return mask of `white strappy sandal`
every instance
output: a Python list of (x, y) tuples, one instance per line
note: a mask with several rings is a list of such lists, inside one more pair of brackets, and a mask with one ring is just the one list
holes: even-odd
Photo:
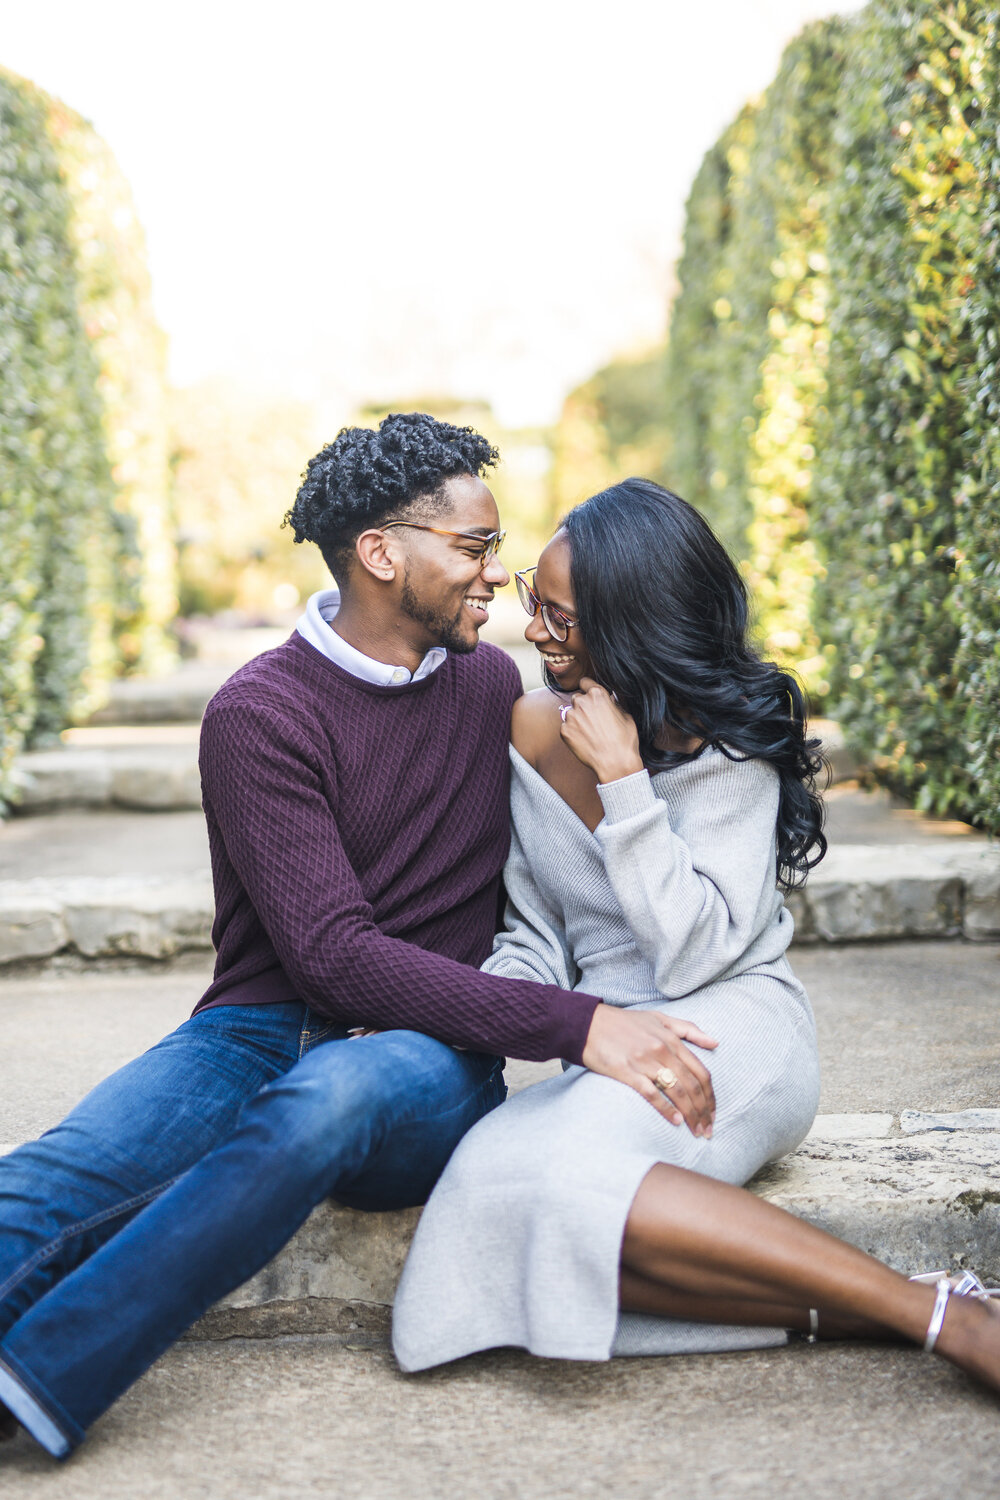
[(969, 1297), (986, 1302), (1000, 1297), (1000, 1288), (987, 1288), (973, 1271), (965, 1271), (949, 1274), (945, 1269), (909, 1276), (909, 1281), (936, 1286), (936, 1297), (923, 1348), (925, 1352), (933, 1352), (942, 1327), (949, 1298), (953, 1295)]
[[(937, 1293), (924, 1344), (924, 1352), (932, 1352), (942, 1327), (949, 1297), (953, 1295), (971, 1297), (981, 1301), (1000, 1299), (1000, 1287), (987, 1288), (975, 1273), (969, 1270), (951, 1273), (943, 1269), (909, 1276), (909, 1281), (937, 1286)], [(814, 1344), (818, 1341), (819, 1327), (819, 1314), (816, 1308), (808, 1308), (809, 1332), (804, 1336), (807, 1342)], [(996, 1308), (1000, 1312), (1000, 1300)]]

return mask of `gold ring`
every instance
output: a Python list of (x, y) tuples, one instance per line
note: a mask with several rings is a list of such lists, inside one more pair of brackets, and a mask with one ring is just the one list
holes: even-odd
[(677, 1087), (679, 1080), (676, 1074), (666, 1067), (661, 1067), (658, 1071), (653, 1080), (654, 1084), (662, 1093), (667, 1094), (670, 1089)]

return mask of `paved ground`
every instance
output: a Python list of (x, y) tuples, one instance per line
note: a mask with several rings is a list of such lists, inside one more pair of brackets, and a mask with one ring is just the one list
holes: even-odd
[(1000, 1402), (936, 1359), (884, 1347), (799, 1347), (757, 1354), (577, 1365), (533, 1360), (513, 1351), (477, 1357), (425, 1376), (402, 1377), (379, 1341), (346, 1337), (184, 1345), (164, 1358), (102, 1421), (68, 1465), (57, 1467), (24, 1436), (0, 1451), (0, 1487), (11, 1500), (133, 1500), (237, 1500), (290, 1500), (301, 1495), (337, 1496), (339, 1500), (546, 1500), (620, 1496), (638, 1500), (731, 1500), (735, 1497), (826, 1500), (987, 1500), (1000, 1484)]
[[(821, 1113), (916, 1110), (1000, 1107), (1000, 944), (898, 942), (795, 949), (792, 960), (812, 998), (818, 1022), (823, 1070)], [(158, 966), (82, 966), (0, 978), (0, 1057), (10, 1060), (0, 1098), (0, 1143), (24, 1140), (51, 1126), (95, 1083), (185, 1019), (211, 976), (210, 960), (193, 955), (165, 969)], [(515, 1086), (545, 1075), (552, 1065), (512, 1064), (509, 1077)]]
[[(538, 1361), (512, 1350), (483, 1355), (417, 1378), (400, 1376), (388, 1352), (386, 1319), (377, 1313), (363, 1327), (337, 1334), (184, 1344), (169, 1353), (101, 1422), (67, 1466), (56, 1466), (25, 1435), (0, 1448), (0, 1490), (13, 1500), (60, 1496), (80, 1500), (288, 1499), (312, 1494), (382, 1500), (542, 1499), (617, 1496), (724, 1500), (737, 1496), (821, 1500), (992, 1500), (1000, 1483), (1000, 1401), (918, 1351), (846, 1345), (665, 1361), (616, 1361), (607, 1366)], [(990, 1106), (1000, 1102), (995, 1063), (1000, 1035), (1000, 946), (957, 943), (900, 943), (799, 951), (795, 961), (815, 1000), (824, 1057), (823, 1111)], [(0, 1115), (0, 1139), (17, 1140), (54, 1122), (88, 1086), (185, 1016), (209, 970), (202, 958), (171, 967), (23, 975), (0, 980), (0, 1053), (8, 1062)], [(521, 1064), (514, 1076), (524, 1082), (538, 1071)]]

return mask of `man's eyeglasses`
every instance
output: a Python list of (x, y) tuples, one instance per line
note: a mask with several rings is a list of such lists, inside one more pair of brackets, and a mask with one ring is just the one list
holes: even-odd
[(483, 533), (446, 530), (423, 524), (402, 520), (393, 520), (383, 523), (379, 529), (384, 530), (396, 526), (405, 526), (430, 532), (439, 535), (451, 536), (476, 542), (482, 546), (479, 561), (480, 568), (485, 568), (500, 551), (507, 532), (502, 529), (483, 535)]
[(514, 573), (519, 600), (526, 612), (533, 618), (539, 612), (546, 630), (556, 641), (563, 642), (567, 639), (570, 629), (579, 623), (551, 604), (542, 602), (527, 579), (529, 574), (533, 575), (536, 570), (532, 568)]

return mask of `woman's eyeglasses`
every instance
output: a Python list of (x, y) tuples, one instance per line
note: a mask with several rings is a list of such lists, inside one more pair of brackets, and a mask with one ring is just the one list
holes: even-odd
[(539, 612), (546, 630), (556, 641), (563, 642), (567, 639), (569, 631), (579, 623), (551, 604), (542, 602), (527, 579), (529, 575), (533, 575), (536, 570), (532, 568), (515, 573), (515, 582), (519, 599), (527, 614), (533, 618)]
[(478, 532), (468, 532), (447, 530), (405, 520), (392, 520), (381, 524), (380, 531), (396, 526), (406, 526), (427, 531), (439, 535), (450, 536), (472, 541), (481, 545), (482, 550), (479, 558), (480, 568), (485, 568), (499, 552), (507, 532), (502, 529), (484, 535)]

